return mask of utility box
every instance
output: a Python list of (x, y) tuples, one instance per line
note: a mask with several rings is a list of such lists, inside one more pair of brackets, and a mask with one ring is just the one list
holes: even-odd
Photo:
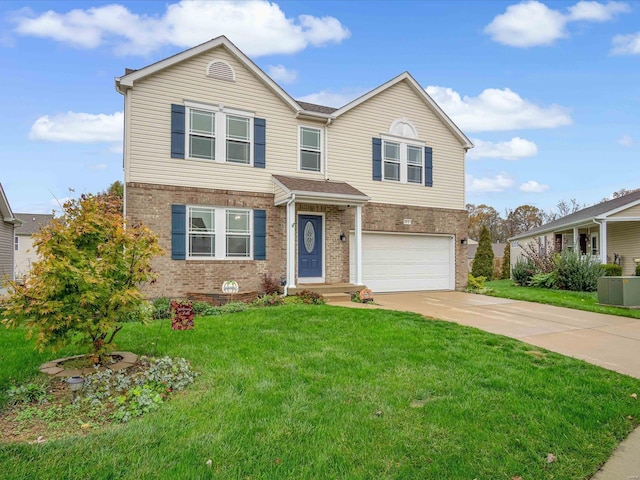
[(630, 276), (613, 276), (611, 277), (600, 277), (597, 284), (598, 300), (599, 304), (628, 307), (640, 307), (640, 277)]

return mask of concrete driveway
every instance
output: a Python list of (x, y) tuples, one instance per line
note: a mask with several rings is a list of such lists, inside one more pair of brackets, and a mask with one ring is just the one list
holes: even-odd
[(619, 372), (640, 378), (640, 320), (623, 317), (588, 312), (546, 305), (458, 292), (413, 292), (411, 293), (376, 294), (375, 301), (383, 308), (414, 312), (430, 317), (454, 322), (510, 337)]

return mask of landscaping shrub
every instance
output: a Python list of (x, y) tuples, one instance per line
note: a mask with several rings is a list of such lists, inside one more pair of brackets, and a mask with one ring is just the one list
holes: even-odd
[(284, 305), (284, 299), (278, 294), (270, 294), (259, 297), (252, 302), (252, 305), (259, 307), (273, 306)]
[(473, 293), (478, 293), (485, 289), (485, 285), (486, 278), (482, 276), (476, 277), (469, 273), (468, 278), (468, 282), (466, 290)]
[(509, 279), (511, 275), (510, 254), (510, 244), (508, 241), (505, 246), (503, 257), (502, 270), (502, 274), (500, 278), (505, 279)]
[(153, 313), (152, 312), (153, 319), (166, 319), (171, 318), (170, 301), (169, 297), (161, 297), (155, 299), (152, 301)]
[(556, 268), (556, 259), (559, 255), (559, 251), (544, 244), (540, 238), (535, 239), (537, 240), (525, 244), (522, 248), (522, 255), (533, 264), (537, 273), (548, 273), (554, 271)]
[(491, 243), (491, 235), (486, 225), (483, 225), (480, 235), (479, 245), (473, 260), (472, 269), (472, 275), (475, 277), (484, 277), (488, 280), (493, 280), (494, 262), (493, 264), (494, 255)]
[(192, 304), (193, 311), (195, 316), (204, 316), (209, 315), (209, 310), (214, 307), (210, 304), (206, 302), (198, 301), (193, 301)]
[(43, 383), (27, 383), (29, 384), (13, 386), (7, 391), (8, 405), (14, 405), (22, 403), (46, 403), (48, 398), (47, 389), (47, 385)]
[(520, 258), (511, 269), (511, 277), (516, 284), (520, 286), (528, 286), (531, 278), (537, 273), (535, 265), (529, 259), (525, 258)]
[(280, 282), (274, 278), (271, 274), (266, 273), (263, 274), (261, 284), (262, 292), (267, 295), (271, 295), (280, 293)]
[(318, 293), (308, 290), (304, 290), (295, 294), (300, 303), (321, 305), (326, 303), (326, 301), (322, 295)]
[(556, 258), (556, 266), (558, 278), (557, 283), (558, 288), (565, 290), (590, 292), (597, 290), (597, 279), (602, 276), (604, 271), (598, 259), (590, 255), (586, 255), (573, 251), (565, 250)]
[(635, 274), (636, 276), (640, 276), (640, 264), (637, 264), (635, 268)]
[(553, 271), (548, 273), (538, 273), (533, 275), (530, 279), (528, 285), (532, 287), (552, 289), (556, 289), (558, 282), (557, 271)]
[(604, 271), (604, 276), (621, 276), (622, 274), (622, 268), (620, 265), (614, 264), (603, 264), (602, 267)]
[(493, 267), (493, 279), (501, 279), (502, 277), (503, 265), (503, 259), (495, 257), (494, 256)]

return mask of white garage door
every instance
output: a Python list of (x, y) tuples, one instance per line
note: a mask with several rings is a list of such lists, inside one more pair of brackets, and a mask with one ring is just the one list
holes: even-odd
[[(363, 282), (374, 292), (413, 291), (426, 290), (455, 290), (454, 276), (453, 237), (446, 236), (370, 233), (362, 233), (363, 247), (362, 258)], [(355, 236), (351, 233), (350, 244), (350, 262), (351, 282), (355, 282)]]

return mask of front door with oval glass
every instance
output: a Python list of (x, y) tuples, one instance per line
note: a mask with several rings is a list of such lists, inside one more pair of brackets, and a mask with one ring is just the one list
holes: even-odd
[(323, 233), (322, 216), (302, 214), (298, 216), (298, 279), (304, 281), (322, 281), (323, 273)]

